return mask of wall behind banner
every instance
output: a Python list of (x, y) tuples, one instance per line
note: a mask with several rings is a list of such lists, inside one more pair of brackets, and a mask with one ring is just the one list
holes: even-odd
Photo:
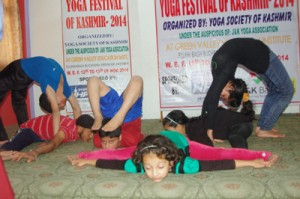
[[(157, 55), (156, 38), (155, 13), (154, 0), (129, 0), (129, 18), (132, 64), (132, 74), (142, 76), (144, 80), (144, 94), (143, 119), (160, 119), (160, 114), (159, 91), (158, 76)], [(28, 56), (34, 56), (41, 55), (54, 58), (60, 63), (63, 63), (62, 27), (61, 14), (61, 0), (53, 0), (49, 1), (43, 0), (25, 0), (25, 4), (27, 4), (28, 14), (28, 23), (29, 27), (28, 32), (29, 38), (27, 42), (28, 50), (27, 48)], [(34, 85), (30, 93), (33, 95), (31, 103), (31, 112), (33, 117), (43, 114), (40, 109), (38, 104), (38, 100), (40, 93), (40, 88)], [(289, 106), (285, 112), (288, 113), (299, 113), (299, 106)], [(185, 112), (191, 116), (198, 115), (202, 112), (199, 110), (187, 110)], [(259, 113), (261, 107), (257, 106), (256, 110)]]

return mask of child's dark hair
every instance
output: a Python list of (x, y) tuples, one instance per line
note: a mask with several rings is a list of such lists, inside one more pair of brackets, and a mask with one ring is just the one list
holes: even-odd
[(241, 79), (237, 78), (235, 78), (229, 82), (233, 88), (233, 89), (230, 93), (228, 101), (228, 105), (234, 108), (236, 108), (240, 106), (242, 103), (242, 106), (241, 113), (245, 115), (246, 115), (253, 120), (255, 119), (255, 112), (253, 108), (253, 104), (251, 100), (249, 100), (249, 94), (246, 83)]
[(147, 154), (152, 153), (156, 154), (156, 156), (160, 158), (165, 159), (168, 161), (174, 161), (174, 165), (184, 157), (184, 154), (182, 150), (178, 149), (176, 145), (170, 140), (166, 137), (162, 135), (158, 134), (154, 135), (149, 135), (144, 138), (138, 145), (132, 156), (132, 161), (136, 164), (144, 163), (143, 162), (143, 156)]
[[(121, 126), (118, 127), (118, 128), (112, 131), (103, 131), (101, 127), (98, 131), (100, 137), (111, 137), (109, 138), (115, 137), (119, 137), (121, 133)], [(111, 118), (104, 118), (102, 122), (102, 126), (103, 126), (111, 120)]]
[(183, 111), (179, 110), (174, 110), (172, 111), (168, 114), (167, 115), (163, 120), (162, 122), (163, 126), (168, 125), (168, 126), (176, 128), (178, 124), (179, 124), (183, 125), (188, 123), (189, 122), (189, 118), (185, 115)]
[(52, 113), (52, 110), (51, 105), (46, 94), (44, 93), (43, 92), (40, 96), (39, 101), (40, 108), (48, 113)]
[(79, 116), (76, 120), (76, 125), (78, 126), (82, 126), (80, 127), (91, 129), (91, 126), (92, 128), (94, 122), (94, 118), (91, 116), (87, 114), (83, 114)]

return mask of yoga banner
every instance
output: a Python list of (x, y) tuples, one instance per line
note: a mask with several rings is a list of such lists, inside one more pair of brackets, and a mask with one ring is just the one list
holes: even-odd
[[(294, 84), (296, 91), (292, 103), (296, 104), (300, 104), (299, 81), (299, 53), (298, 0), (234, 0), (155, 0), (159, 74), (160, 96), (160, 105), (161, 109), (177, 108), (192, 108), (201, 106), (212, 81), (212, 77), (210, 67), (211, 59), (216, 50), (228, 39), (239, 37), (249, 37), (259, 39), (269, 46), (278, 56), (285, 66)], [(235, 77), (240, 78), (246, 81), (250, 95), (250, 99), (257, 104), (262, 104), (267, 91), (260, 78), (256, 74), (246, 70), (241, 67), (238, 67)]]
[[(104, 1), (94, 0), (62, 0), (63, 45), (64, 63), (64, 67), (68, 81), (74, 93), (78, 100), (83, 112), (90, 112), (91, 110), (87, 92), (87, 80), (92, 76), (97, 76), (108, 85), (116, 89), (120, 94), (125, 88), (131, 77), (131, 68), (128, 11), (128, 4), (127, 0), (109, 0)], [(68, 103), (67, 108), (67, 113), (72, 113), (72, 108)]]

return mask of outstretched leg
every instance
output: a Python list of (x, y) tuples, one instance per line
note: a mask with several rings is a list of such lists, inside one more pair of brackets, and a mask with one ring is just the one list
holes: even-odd
[(88, 152), (81, 152), (77, 154), (78, 159), (79, 158), (88, 159), (105, 159), (110, 160), (108, 159), (124, 160), (129, 159), (133, 156), (132, 155), (136, 148), (136, 146), (130, 146), (132, 147), (127, 147), (116, 149), (101, 149)]
[(101, 128), (103, 117), (100, 110), (100, 97), (104, 96), (109, 92), (110, 88), (101, 80), (97, 77), (90, 77), (87, 83), (88, 96), (89, 100), (92, 110), (95, 120), (93, 125), (91, 129), (93, 130), (97, 130)]
[(127, 86), (123, 93), (123, 103), (118, 111), (110, 121), (105, 125), (101, 128), (105, 131), (112, 131), (116, 129), (117, 127), (121, 126), (124, 120), (126, 115), (128, 112), (138, 99), (138, 98), (142, 96), (143, 88), (143, 79), (139, 76), (133, 76)]
[(215, 160), (230, 159), (243, 160), (247, 160), (262, 159), (266, 161), (270, 159), (272, 153), (267, 151), (260, 151), (252, 150), (237, 148), (229, 148), (213, 147), (204, 145), (193, 141), (189, 141), (190, 151), (190, 156), (195, 159), (202, 160)]

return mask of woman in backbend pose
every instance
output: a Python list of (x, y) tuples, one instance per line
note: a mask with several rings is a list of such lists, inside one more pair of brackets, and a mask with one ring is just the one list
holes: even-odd
[[(251, 38), (235, 38), (225, 42), (215, 53), (212, 58), (211, 65), (213, 80), (203, 103), (202, 116), (208, 118), (208, 135), (212, 141), (214, 136), (213, 134), (215, 126), (217, 125), (215, 121), (220, 95), (227, 103), (231, 104), (231, 99), (234, 95), (242, 97), (244, 93), (236, 93), (236, 90), (229, 85), (227, 89), (223, 89), (234, 77), (234, 76), (239, 63), (248, 69), (256, 73), (262, 78), (268, 90), (268, 92), (263, 104), (262, 108), (255, 132), (258, 137), (282, 137), (286, 136), (274, 128), (274, 127), (280, 116), (291, 101), (294, 92), (294, 88), (290, 78), (283, 64), (273, 52), (261, 41)], [(236, 103), (235, 105), (237, 108), (240, 104)]]

